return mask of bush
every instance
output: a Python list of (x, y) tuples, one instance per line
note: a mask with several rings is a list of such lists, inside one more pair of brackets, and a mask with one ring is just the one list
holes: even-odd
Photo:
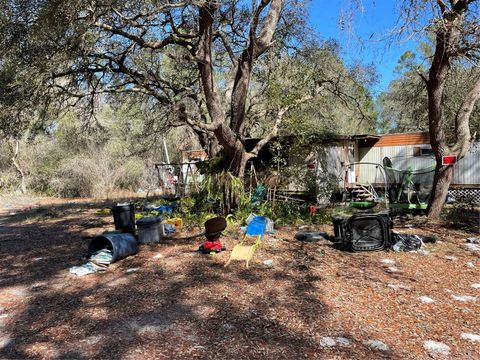
[(50, 187), (58, 197), (85, 197), (97, 195), (94, 193), (103, 187), (98, 185), (98, 173), (100, 172), (96, 166), (92, 166), (92, 161), (84, 156), (80, 155), (69, 159), (65, 159), (60, 165), (54, 176), (50, 180)]
[(1, 170), (3, 171), (0, 174), (0, 192), (6, 192), (4, 193), (15, 191), (18, 187), (20, 183), (20, 181), (17, 172), (12, 169)]
[(104, 152), (100, 150), (87, 156), (88, 155), (79, 155), (63, 160), (54, 175), (50, 180), (49, 185), (56, 195), (62, 197), (99, 197), (107, 195), (118, 189), (126, 189), (135, 190), (141, 183), (144, 173), (144, 166), (142, 161), (137, 159), (129, 159), (122, 163), (116, 163)]
[[(119, 109), (120, 114), (115, 114), (106, 107), (98, 116), (96, 123), (88, 124), (74, 112), (68, 110), (52, 120), (52, 124), (45, 129), (32, 129), (26, 132), (20, 142), (19, 153), (17, 161), (25, 176), (27, 190), (35, 193), (68, 197), (108, 196), (111, 191), (126, 190), (150, 189), (158, 182), (153, 167), (147, 168), (152, 159), (159, 159), (159, 147), (154, 144), (160, 137), (150, 133), (145, 135), (142, 131), (144, 122), (142, 118), (135, 118)], [(8, 140), (0, 141), (0, 191), (13, 191), (20, 185), (19, 175), (12, 165), (10, 148)], [(150, 136), (148, 141), (144, 141), (144, 136)]]
[(143, 159), (138, 158), (130, 158), (121, 162), (117, 162), (112, 164), (111, 165), (113, 172), (113, 178), (115, 179), (114, 186), (117, 188), (133, 190), (137, 190), (140, 186), (146, 187), (146, 170)]
[(453, 206), (445, 206), (442, 212), (442, 218), (446, 221), (455, 225), (459, 227), (465, 226), (469, 227), (470, 226), (474, 229), (478, 230), (478, 220), (480, 217), (480, 208), (472, 204), (455, 203)]
[(29, 144), (25, 144), (25, 151), (21, 152), (22, 159), (22, 163), (26, 170), (27, 174), (27, 188), (37, 193), (48, 195), (56, 195), (55, 188), (52, 188), (51, 183), (57, 173), (66, 159), (62, 150), (54, 145), (56, 144), (44, 138), (40, 138)]

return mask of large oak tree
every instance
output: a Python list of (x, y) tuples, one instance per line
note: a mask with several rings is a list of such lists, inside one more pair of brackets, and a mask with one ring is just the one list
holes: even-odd
[(67, 67), (60, 71), (55, 71), (55, 85), (71, 97), (81, 97), (88, 93), (106, 93), (137, 92), (153, 99), (161, 106), (170, 109), (173, 121), (183, 121), (200, 134), (207, 134), (208, 138), (222, 147), (229, 169), (236, 176), (243, 177), (246, 163), (251, 158), (275, 135), (286, 112), (310, 98), (309, 94), (275, 110), (270, 128), (253, 150), (247, 151), (245, 147), (245, 124), (248, 98), (253, 70), (257, 60), (274, 46), (278, 49), (287, 47), (296, 25), (292, 15), (295, 11), (285, 5), (285, 0), (262, 0), (248, 5), (241, 1), (160, 1), (156, 2), (132, 1), (80, 2), (71, 13), (72, 24), (66, 32), (70, 60)]
[(467, 153), (474, 139), (470, 130), (469, 120), (475, 105), (480, 96), (480, 71), (476, 71), (471, 80), (471, 85), (458, 105), (454, 120), (454, 139), (450, 144), (448, 141), (445, 114), (445, 92), (453, 61), (467, 61), (478, 69), (480, 57), (480, 9), (478, 0), (437, 0), (432, 10), (434, 17), (429, 25), (435, 34), (435, 48), (430, 68), (427, 75), (421, 75), (426, 84), (428, 97), (428, 113), (430, 140), (436, 159), (436, 168), (433, 187), (428, 206), (428, 217), (433, 218), (438, 218), (443, 207), (453, 175), (453, 165), (443, 165), (442, 158), (449, 155), (456, 155), (459, 160)]

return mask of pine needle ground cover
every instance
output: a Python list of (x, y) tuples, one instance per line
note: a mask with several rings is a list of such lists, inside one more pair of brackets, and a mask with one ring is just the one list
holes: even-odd
[[(80, 263), (91, 236), (113, 227), (110, 218), (94, 214), (103, 205), (84, 202), (70, 207), (56, 200), (46, 211), (34, 214), (27, 206), (16, 210), (6, 209), (0, 217), (0, 358), (76, 359), (99, 358), (135, 359), (298, 359), (302, 358), (321, 359), (416, 359), (439, 358), (478, 359), (480, 355), (480, 252), (466, 245), (466, 238), (479, 235), (469, 231), (449, 228), (442, 224), (396, 229), (406, 232), (437, 236), (439, 243), (427, 244), (426, 251), (419, 253), (374, 252), (353, 254), (336, 250), (329, 242), (303, 243), (294, 239), (297, 228), (285, 227), (265, 239), (249, 269), (240, 263), (223, 268), (231, 250), (241, 236), (233, 234), (221, 239), (228, 250), (217, 255), (203, 255), (193, 252), (203, 240), (184, 240), (200, 229), (186, 229), (160, 244), (142, 245), (138, 254), (113, 264), (104, 272), (79, 278), (68, 273), (68, 268)], [(332, 234), (333, 229), (327, 225), (318, 228)], [(272, 260), (271, 266), (263, 265), (265, 260)]]

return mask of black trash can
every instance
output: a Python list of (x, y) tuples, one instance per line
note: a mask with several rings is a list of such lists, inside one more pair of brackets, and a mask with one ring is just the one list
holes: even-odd
[(137, 253), (138, 251), (138, 246), (136, 238), (132, 235), (128, 233), (113, 233), (111, 232), (102, 234), (93, 238), (89, 246), (87, 256), (89, 257), (95, 252), (99, 250), (107, 248), (111, 250), (113, 258), (112, 263), (118, 260)]
[(133, 235), (135, 234), (135, 210), (133, 204), (120, 204), (122, 205), (117, 205), (112, 208), (113, 217), (114, 219), (115, 229), (118, 230), (129, 233)]
[(162, 221), (163, 223), (163, 216), (149, 216), (138, 220), (136, 222), (138, 229), (138, 236), (139, 242), (143, 244), (160, 242), (164, 235), (163, 226)]

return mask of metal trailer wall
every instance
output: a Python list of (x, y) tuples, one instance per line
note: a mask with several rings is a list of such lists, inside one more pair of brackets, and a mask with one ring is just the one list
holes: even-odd
[(332, 191), (336, 191), (338, 189), (343, 189), (345, 180), (345, 170), (344, 166), (348, 161), (347, 151), (344, 145), (328, 145), (318, 150), (317, 155), (317, 160), (316, 175), (318, 191), (317, 194), (317, 204), (327, 204), (330, 200)]
[(324, 152), (320, 158), (325, 158), (325, 164), (320, 160), (317, 165), (317, 178), (322, 178), (322, 175), (327, 174), (331, 177), (337, 179), (339, 188), (343, 188), (345, 177), (345, 170), (343, 165), (349, 161), (346, 158), (345, 150), (343, 146), (330, 146), (324, 148)]
[[(435, 159), (433, 155), (414, 156), (414, 148), (421, 147), (419, 148), (431, 149), (430, 144), (424, 144), (420, 145), (407, 145), (376, 147), (367, 147), (359, 149), (359, 162), (382, 163), (384, 157), (389, 157), (395, 169), (404, 170), (411, 166), (414, 172), (424, 169), (433, 169), (435, 165)], [(455, 165), (452, 185), (476, 185), (480, 184), (480, 142), (476, 142), (464, 158), (460, 160)], [(382, 169), (374, 165), (364, 164), (357, 164), (359, 176), (356, 182), (368, 184), (384, 184), (384, 179)], [(414, 181), (424, 183), (433, 181), (433, 171), (427, 173), (416, 175)]]
[(478, 141), (473, 143), (469, 151), (465, 157), (460, 160), (455, 166), (454, 171), (454, 175), (452, 183), (454, 185), (480, 185), (480, 141)]
[[(298, 178), (296, 177), (284, 185), (285, 190), (292, 192), (302, 192), (307, 190), (305, 182), (298, 181), (298, 179), (312, 171), (317, 180), (318, 188), (329, 187), (333, 186), (332, 181), (335, 182), (337, 188), (343, 188), (344, 185), (345, 171), (343, 164), (347, 162), (345, 148), (341, 145), (327, 145), (325, 146), (321, 146), (314, 154), (313, 152), (305, 158), (306, 157), (297, 156), (293, 155), (289, 157), (288, 162), (289, 166), (298, 166), (299, 168)], [(308, 168), (308, 164), (316, 163), (315, 168)]]

